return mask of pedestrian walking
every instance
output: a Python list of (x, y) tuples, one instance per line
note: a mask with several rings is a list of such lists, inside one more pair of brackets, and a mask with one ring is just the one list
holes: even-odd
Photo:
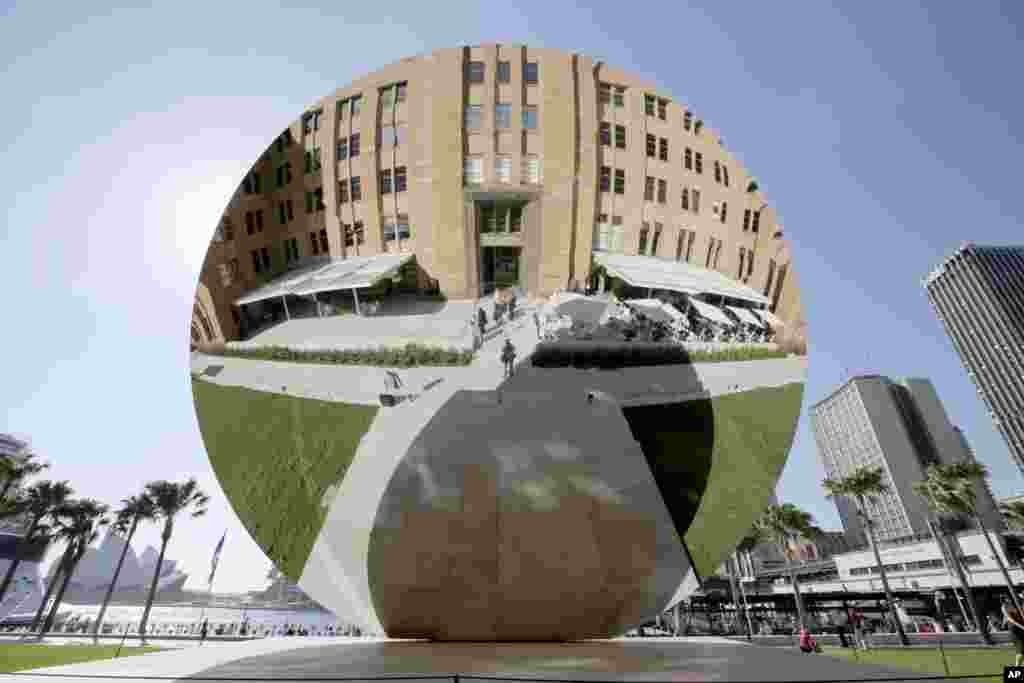
[(209, 620), (205, 619), (202, 624), (200, 631), (200, 647), (206, 639), (208, 634), (208, 626)]
[(1021, 666), (1024, 661), (1024, 616), (1016, 608), (1011, 606), (1010, 600), (1004, 599), (1002, 606), (1002, 611), (1009, 631), (1016, 649), (1015, 666)]
[(509, 322), (513, 321), (515, 318), (515, 313), (517, 300), (515, 294), (512, 294), (509, 300), (508, 304)]
[(799, 641), (799, 649), (805, 653), (809, 653), (820, 652), (820, 648), (815, 640), (811, 635), (808, 629), (805, 627), (800, 630)]
[(488, 319), (487, 321), (487, 316), (483, 308), (478, 308), (477, 322), (482, 344), (483, 338), (486, 330)]
[(537, 311), (533, 311), (533, 318), (537, 333), (537, 337), (539, 341), (541, 338), (541, 332), (540, 317)]
[(503, 361), (505, 368), (505, 378), (512, 377), (516, 352), (516, 351), (510, 339), (506, 338), (504, 345), (501, 352), (501, 360)]

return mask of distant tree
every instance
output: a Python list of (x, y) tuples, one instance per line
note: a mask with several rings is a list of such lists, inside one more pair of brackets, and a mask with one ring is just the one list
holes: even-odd
[(68, 482), (41, 481), (34, 484), (25, 491), (16, 505), (18, 514), (28, 514), (29, 524), (26, 533), (18, 540), (14, 557), (7, 569), (0, 587), (0, 602), (4, 598), (28, 549), (35, 543), (42, 539), (49, 530), (44, 522), (52, 517), (55, 510), (65, 503), (73, 492)]
[(13, 456), (0, 457), (0, 496), (0, 500), (6, 499), (12, 487), (22, 482), (26, 479), (43, 471), (49, 467), (48, 463), (39, 462), (35, 453), (26, 449)]
[(93, 627), (93, 642), (98, 644), (98, 639), (109, 603), (115, 590), (125, 559), (135, 532), (141, 521), (154, 521), (156, 513), (153, 501), (143, 493), (123, 500), (121, 508), (117, 511), (112, 533), (116, 533), (124, 537), (124, 543), (117, 566), (106, 593), (99, 613)]
[(784, 557), (794, 592), (794, 596), (800, 628), (807, 628), (807, 622), (799, 585), (799, 581), (787, 550), (790, 543), (801, 537), (810, 538), (820, 535), (821, 531), (815, 524), (813, 516), (790, 503), (779, 505), (770, 505), (754, 525), (764, 537), (772, 539), (779, 547)]
[(888, 492), (889, 488), (884, 479), (882, 467), (862, 466), (850, 472), (847, 476), (834, 479), (824, 479), (823, 484), (828, 498), (845, 497), (854, 501), (858, 514), (868, 530), (868, 535), (891, 615), (903, 646), (908, 646), (909, 642), (895, 604), (877, 542), (873, 519), (867, 513), (867, 503)]
[(1024, 528), (1024, 500), (1018, 500), (1000, 504), (1000, 510), (1010, 526), (1019, 529)]
[(89, 498), (65, 506), (58, 516), (58, 535), (66, 539), (72, 551), (69, 555), (60, 587), (51, 609), (41, 629), (41, 633), (46, 633), (52, 628), (67, 589), (81, 560), (91, 545), (98, 537), (100, 529), (110, 523), (107, 515), (110, 507)]
[(144, 643), (147, 623), (155, 596), (167, 545), (173, 534), (174, 521), (178, 514), (190, 512), (193, 519), (206, 514), (209, 497), (200, 490), (195, 479), (190, 479), (180, 484), (162, 480), (148, 483), (144, 493), (154, 504), (155, 520), (164, 519), (164, 526), (161, 536), (161, 547), (151, 583), (146, 603), (139, 627), (139, 633)]

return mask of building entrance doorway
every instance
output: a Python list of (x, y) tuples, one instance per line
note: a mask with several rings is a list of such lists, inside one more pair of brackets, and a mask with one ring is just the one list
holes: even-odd
[(482, 271), (481, 276), (482, 294), (486, 295), (499, 288), (516, 286), (520, 284), (520, 267), (521, 247), (495, 246), (496, 247), (482, 246), (481, 261)]

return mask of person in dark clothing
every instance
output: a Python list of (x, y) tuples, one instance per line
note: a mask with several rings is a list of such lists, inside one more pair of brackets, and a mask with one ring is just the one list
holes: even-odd
[(541, 328), (540, 317), (538, 313), (534, 310), (533, 317), (537, 333), (538, 339), (541, 339)]
[(206, 639), (208, 634), (208, 619), (205, 619), (201, 626), (200, 633), (200, 647)]
[(515, 348), (512, 344), (510, 339), (506, 338), (501, 354), (501, 358), (505, 367), (505, 377), (507, 378), (511, 377), (513, 373), (514, 363), (516, 353)]
[(482, 341), (486, 328), (487, 324), (487, 316), (482, 307), (478, 311), (477, 322)]
[(849, 648), (849, 642), (846, 633), (846, 628), (845, 624), (840, 623), (836, 628), (837, 634), (839, 638), (840, 642), (842, 648)]
[(1008, 600), (1003, 602), (1002, 609), (1006, 623), (1016, 650), (1015, 666), (1021, 666), (1024, 661), (1024, 617)]
[(513, 321), (515, 319), (516, 299), (515, 295), (512, 295), (508, 303), (508, 311), (509, 321)]

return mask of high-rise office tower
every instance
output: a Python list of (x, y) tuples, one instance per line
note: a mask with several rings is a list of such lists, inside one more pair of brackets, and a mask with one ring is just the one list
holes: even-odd
[[(928, 534), (927, 510), (923, 502), (912, 489), (914, 483), (923, 479), (928, 465), (957, 462), (973, 457), (962, 434), (951, 423), (929, 380), (913, 378), (895, 382), (881, 375), (855, 376), (828, 397), (811, 408), (811, 424), (826, 473), (831, 478), (839, 478), (864, 465), (882, 467), (890, 492), (868, 503), (866, 512), (874, 522), (879, 540), (892, 540)], [(839, 498), (835, 501), (850, 543), (860, 544), (865, 542), (863, 525), (851, 500)], [(1002, 528), (988, 489), (980, 485), (978, 507), (990, 529)]]
[(923, 281), (928, 297), (987, 408), (997, 428), (1005, 440), (1018, 467), (1024, 473), (1024, 246), (984, 246), (964, 244)]

